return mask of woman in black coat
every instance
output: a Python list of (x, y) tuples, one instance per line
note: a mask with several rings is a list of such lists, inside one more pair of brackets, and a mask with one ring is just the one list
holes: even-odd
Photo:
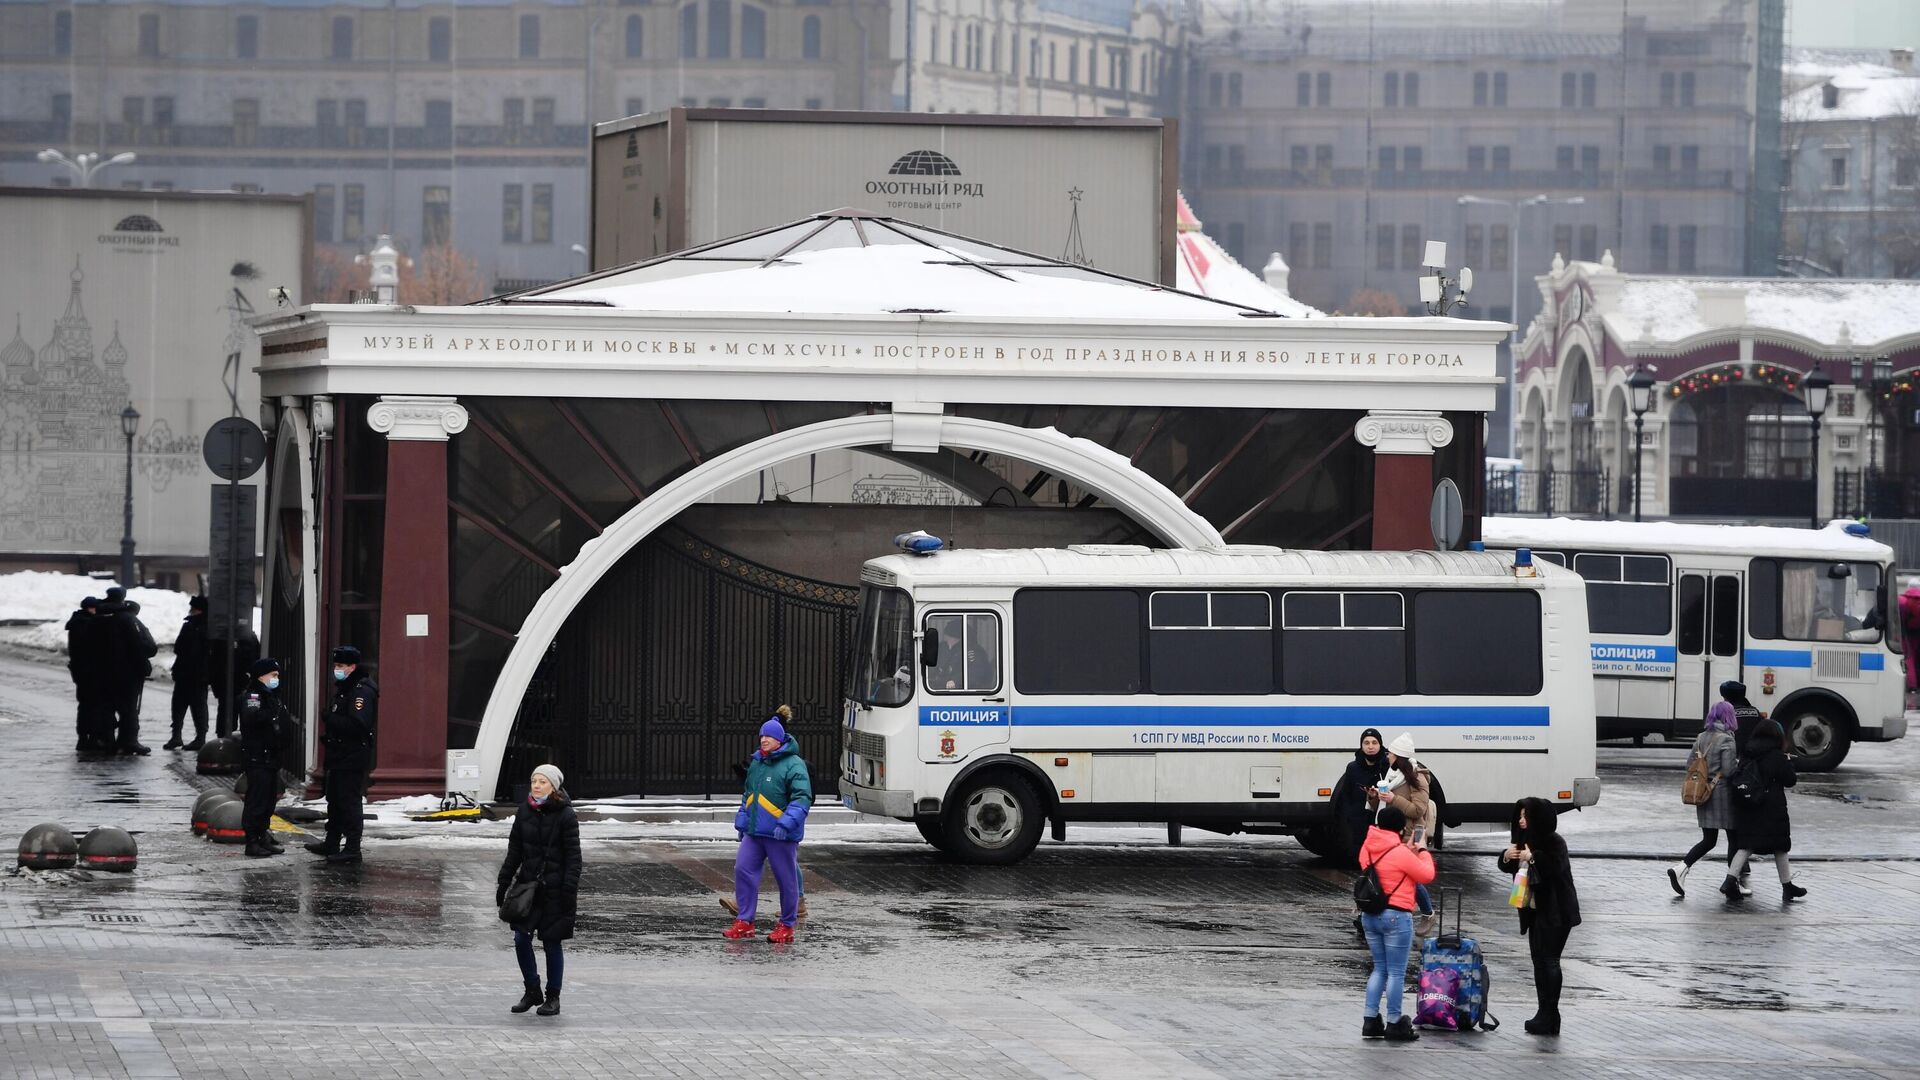
[(1524, 1023), (1527, 1033), (1539, 1035), (1559, 1035), (1561, 1023), (1559, 1001), (1563, 979), (1560, 960), (1572, 929), (1582, 921), (1566, 843), (1557, 835), (1557, 809), (1543, 798), (1531, 797), (1517, 801), (1512, 826), (1512, 844), (1498, 858), (1501, 873), (1514, 875), (1522, 865), (1527, 867), (1531, 894), (1527, 905), (1518, 911), (1522, 934), (1528, 937), (1538, 1004), (1536, 1016)]
[[(1734, 902), (1742, 901), (1738, 878), (1754, 853), (1772, 853), (1785, 902), (1791, 902), (1806, 895), (1807, 890), (1794, 882), (1788, 855), (1791, 848), (1791, 828), (1786, 789), (1795, 786), (1798, 777), (1791, 758), (1785, 751), (1785, 732), (1779, 722), (1770, 718), (1760, 721), (1754, 728), (1732, 779), (1734, 822), (1730, 846), (1736, 849), (1720, 891)], [(1740, 786), (1750, 779), (1757, 781), (1760, 792), (1756, 800), (1743, 799)], [(1753, 765), (1751, 777), (1747, 766)]]
[(1358, 853), (1373, 819), (1373, 810), (1368, 804), (1367, 795), (1386, 774), (1389, 767), (1382, 737), (1376, 728), (1367, 728), (1361, 734), (1359, 745), (1332, 795), (1333, 810), (1350, 863), (1357, 866)]
[[(496, 905), (504, 905), (509, 886), (517, 882), (538, 882), (531, 912), (524, 921), (513, 922), (515, 949), (525, 983), (523, 998), (510, 1010), (518, 1014), (537, 1006), (538, 1015), (549, 1016), (559, 1013), (563, 970), (563, 941), (573, 936), (577, 909), (577, 893), (582, 866), (577, 816), (562, 788), (564, 774), (554, 765), (542, 764), (531, 773), (529, 799), (519, 807), (511, 829), (507, 855), (497, 878)], [(537, 934), (547, 958), (547, 983), (543, 1000), (532, 942)]]

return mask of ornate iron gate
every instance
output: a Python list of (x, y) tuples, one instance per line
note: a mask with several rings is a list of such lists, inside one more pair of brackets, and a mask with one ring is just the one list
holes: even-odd
[(733, 769), (751, 753), (758, 727), (782, 701), (794, 709), (793, 731), (811, 768), (816, 797), (837, 794), (842, 688), (857, 595), (855, 588), (786, 575), (707, 544), (671, 527), (655, 534), (623, 559), (569, 618), (528, 689), (503, 766), (503, 784), (511, 790), (544, 760), (560, 765), (574, 795), (730, 795), (740, 787)]

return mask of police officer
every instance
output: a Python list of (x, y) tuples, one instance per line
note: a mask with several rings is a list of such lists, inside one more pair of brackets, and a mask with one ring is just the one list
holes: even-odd
[(378, 687), (362, 669), (360, 650), (345, 644), (332, 650), (334, 695), (325, 723), (322, 741), (326, 748), (325, 789), (328, 806), (325, 840), (306, 844), (307, 849), (334, 864), (359, 864), (363, 822), (362, 796), (368, 771), (373, 766), (373, 750), (377, 726)]
[(261, 658), (249, 667), (250, 681), (241, 696), (240, 721), (240, 742), (247, 786), (243, 808), (243, 825), (247, 838), (245, 854), (251, 857), (265, 857), (281, 853), (285, 848), (272, 837), (270, 825), (279, 790), (279, 763), (282, 739), (291, 726), (291, 715), (277, 693), (281, 680), (279, 663), (271, 658)]
[[(208, 602), (206, 597), (196, 595), (189, 600), (189, 611), (176, 637), (174, 662), (171, 669), (173, 684), (171, 703), (171, 736), (162, 749), (196, 751), (203, 746), (207, 734), (209, 718), (207, 698), (209, 688), (207, 615)], [(196, 733), (191, 743), (183, 743), (183, 722), (190, 713)]]

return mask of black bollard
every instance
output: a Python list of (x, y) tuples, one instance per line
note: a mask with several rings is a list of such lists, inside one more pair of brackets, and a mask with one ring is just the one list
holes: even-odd
[(111, 872), (130, 872), (137, 867), (137, 845), (129, 833), (116, 827), (97, 827), (86, 834), (78, 844), (79, 863), (86, 868)]
[(43, 823), (30, 828), (22, 837), (18, 851), (18, 865), (33, 870), (66, 869), (75, 866), (78, 855), (78, 846), (71, 832), (63, 826), (52, 823)]
[(235, 795), (229, 790), (222, 788), (215, 788), (204, 793), (195, 801), (191, 818), (192, 832), (197, 836), (204, 836), (206, 827), (206, 815), (213, 806), (226, 801), (237, 801)]
[(240, 747), (237, 739), (230, 737), (210, 739), (198, 752), (196, 768), (198, 773), (204, 775), (237, 775), (243, 771)]
[(214, 843), (237, 844), (246, 842), (246, 835), (243, 823), (243, 803), (237, 799), (230, 802), (216, 803), (208, 812), (205, 836)]

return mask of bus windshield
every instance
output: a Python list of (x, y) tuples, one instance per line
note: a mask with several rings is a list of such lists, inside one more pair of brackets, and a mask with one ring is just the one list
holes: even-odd
[(899, 589), (866, 584), (862, 588), (852, 661), (846, 697), (866, 707), (897, 707), (908, 703), (913, 694), (913, 607), (910, 595)]
[(1793, 640), (1871, 643), (1880, 641), (1886, 620), (1881, 589), (1882, 573), (1878, 564), (1861, 562), (1845, 563), (1791, 560), (1782, 562), (1782, 636)]

